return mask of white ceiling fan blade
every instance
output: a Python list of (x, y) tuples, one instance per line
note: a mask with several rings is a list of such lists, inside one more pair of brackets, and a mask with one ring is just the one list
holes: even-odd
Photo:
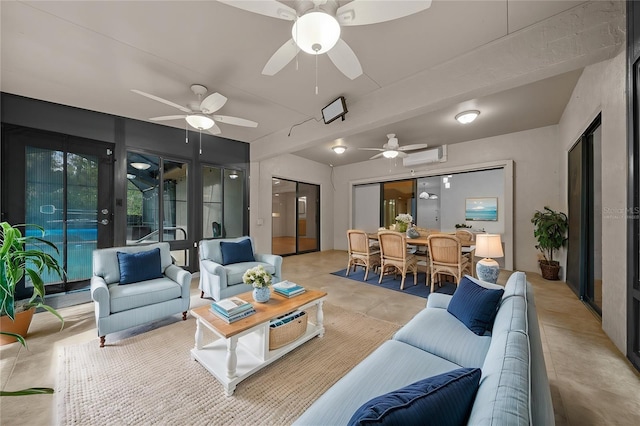
[(429, 8), (431, 4), (431, 0), (406, 0), (386, 1), (382, 2), (366, 0), (355, 0), (343, 6), (338, 8), (336, 12), (336, 18), (341, 26), (349, 26), (373, 24), (398, 19), (421, 11)]
[(180, 110), (186, 113), (191, 113), (192, 111), (190, 109), (172, 102), (167, 100), (148, 93), (135, 89), (131, 89), (131, 91), (138, 94), (167, 105), (171, 106)]
[(297, 15), (294, 9), (284, 4), (274, 0), (249, 1), (227, 0), (217, 0), (220, 2), (243, 10), (267, 16), (287, 20), (295, 20)]
[(213, 115), (213, 119), (218, 122), (239, 126), (248, 127), (257, 127), (258, 123), (253, 121), (241, 118), (229, 116), (219, 115)]
[(271, 57), (262, 70), (262, 74), (265, 75), (273, 76), (288, 64), (296, 56), (300, 49), (292, 39), (290, 39), (282, 45)]
[(424, 149), (428, 147), (428, 144), (411, 144), (413, 145), (408, 145), (397, 148), (401, 151), (410, 151), (415, 150)]
[(201, 102), (200, 107), (201, 111), (206, 114), (210, 114), (220, 109), (226, 103), (227, 99), (226, 97), (216, 92), (208, 96)]
[(172, 120), (185, 119), (186, 117), (186, 115), (174, 115), (170, 116), (165, 116), (153, 117), (148, 120), (152, 121), (167, 121)]
[(378, 151), (385, 151), (385, 149), (381, 148), (357, 148), (360, 150)]
[(216, 125), (214, 124), (215, 125), (208, 129), (208, 132), (214, 135), (218, 135), (222, 133), (221, 129)]
[(358, 59), (354, 52), (348, 45), (348, 44), (341, 39), (339, 39), (335, 46), (326, 53), (334, 64), (344, 75), (353, 80), (359, 76), (362, 75), (363, 71)]
[(376, 159), (382, 157), (383, 155), (383, 153), (378, 153), (380, 154), (377, 154), (371, 157), (370, 160)]
[(398, 155), (394, 158), (404, 158), (408, 156), (408, 154), (404, 152), (400, 151), (396, 151), (398, 152)]

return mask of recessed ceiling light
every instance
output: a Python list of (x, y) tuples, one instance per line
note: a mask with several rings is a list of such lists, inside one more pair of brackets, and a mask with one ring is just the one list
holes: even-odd
[(142, 162), (133, 162), (132, 161), (131, 166), (139, 170), (146, 170), (150, 168), (151, 166), (150, 164)]
[(468, 124), (474, 121), (480, 113), (480, 111), (474, 110), (468, 110), (470, 111), (465, 111), (460, 113), (455, 116), (455, 118), (459, 123), (464, 124)]
[(229, 178), (233, 179), (237, 179), (239, 176), (237, 172), (235, 171), (233, 171), (229, 174)]
[(337, 154), (343, 154), (347, 149), (347, 147), (343, 145), (337, 145), (330, 148)]

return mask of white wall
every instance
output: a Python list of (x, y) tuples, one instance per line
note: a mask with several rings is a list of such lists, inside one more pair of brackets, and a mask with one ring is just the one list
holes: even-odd
[(602, 166), (601, 170), (602, 180), (602, 274), (603, 284), (602, 321), (603, 329), (622, 353), (626, 353), (627, 290), (626, 286), (627, 258), (626, 248), (627, 230), (626, 198), (627, 184), (627, 151), (625, 74), (626, 68), (625, 53), (623, 49), (619, 54), (612, 59), (586, 67), (576, 87), (559, 123), (559, 139), (563, 154), (561, 185), (563, 192), (562, 205), (565, 212), (567, 208), (567, 175), (568, 151), (598, 114), (602, 113)]
[(353, 209), (353, 218), (352, 225), (354, 229), (360, 229), (369, 232), (376, 232), (380, 225), (380, 186), (378, 183), (372, 184), (353, 186), (353, 194), (354, 205), (359, 207)]

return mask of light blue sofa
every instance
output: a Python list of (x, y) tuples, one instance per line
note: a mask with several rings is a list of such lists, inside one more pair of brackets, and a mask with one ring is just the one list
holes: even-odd
[[(244, 236), (236, 238), (203, 240), (199, 242), (200, 275), (199, 286), (203, 298), (205, 294), (217, 301), (245, 292), (252, 290), (252, 286), (242, 282), (242, 276), (249, 269), (259, 265), (263, 266), (266, 271), (272, 275), (272, 283), (282, 281), (282, 257), (278, 255), (255, 253), (255, 246), (251, 237)], [(224, 265), (220, 246), (220, 242), (240, 242), (249, 239), (255, 261), (235, 263)]]
[[(97, 331), (100, 338), (100, 347), (104, 347), (106, 335), (150, 322), (182, 312), (182, 319), (186, 321), (186, 316), (190, 303), (190, 293), (191, 273), (173, 264), (168, 243), (163, 242), (149, 245), (118, 247), (93, 250), (93, 275), (91, 279), (91, 297), (94, 302)], [(119, 286), (120, 272), (117, 252), (136, 253), (155, 249), (159, 248), (163, 277)]]
[(542, 349), (538, 322), (531, 286), (522, 272), (514, 272), (509, 279), (490, 335), (477, 336), (446, 310), (452, 296), (435, 293), (428, 298), (427, 306), (389, 340), (384, 343), (323, 394), (294, 424), (299, 425), (346, 425), (359, 407), (374, 397), (385, 394), (422, 379), (463, 367), (477, 367), (482, 369), (480, 384), (468, 421), (468, 425), (555, 425), (554, 414)]

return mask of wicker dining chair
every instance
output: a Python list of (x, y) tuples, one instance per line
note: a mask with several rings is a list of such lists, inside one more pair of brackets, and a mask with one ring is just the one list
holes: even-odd
[(462, 255), (460, 239), (453, 235), (441, 234), (433, 234), (427, 237), (428, 243), (431, 274), (431, 293), (434, 293), (436, 275), (443, 274), (450, 275), (454, 277), (456, 284), (458, 284), (465, 273), (472, 275), (472, 263), (468, 257)]
[(346, 276), (348, 276), (352, 267), (354, 272), (355, 272), (357, 266), (362, 266), (365, 270), (364, 280), (367, 281), (369, 270), (380, 266), (381, 262), (380, 255), (380, 251), (371, 247), (369, 243), (369, 238), (366, 232), (361, 230), (351, 229), (347, 231), (349, 260), (346, 272)]
[(400, 272), (402, 276), (400, 288), (402, 291), (404, 288), (404, 284), (407, 272), (412, 272), (414, 276), (414, 285), (417, 285), (417, 276), (418, 270), (417, 259), (415, 255), (408, 253), (407, 248), (407, 239), (405, 233), (390, 231), (379, 231), (378, 234), (380, 246), (381, 260), (381, 269), (379, 283), (381, 283), (383, 276), (387, 271)]

